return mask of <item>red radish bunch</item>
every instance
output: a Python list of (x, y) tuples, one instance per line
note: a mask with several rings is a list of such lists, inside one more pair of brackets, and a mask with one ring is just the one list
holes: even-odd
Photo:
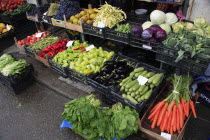
[(62, 40), (57, 40), (54, 44), (50, 45), (43, 49), (41, 54), (39, 56), (45, 59), (46, 59), (45, 55), (46, 55), (50, 58), (53, 58), (57, 53), (62, 52), (67, 49), (66, 45), (68, 42), (68, 40), (66, 39), (60, 39)]
[(155, 128), (155, 126), (159, 127), (162, 133), (163, 132), (165, 131), (173, 135), (174, 131), (180, 133), (181, 129), (184, 125), (184, 121), (188, 118), (190, 114), (190, 110), (191, 110), (195, 118), (197, 117), (196, 114), (194, 106), (194, 102), (190, 100), (190, 92), (189, 87), (192, 82), (192, 78), (188, 76), (177, 76), (176, 73), (172, 79), (172, 84), (174, 88), (167, 98), (158, 103), (150, 112), (148, 119), (150, 119), (152, 123), (150, 128)]
[[(38, 41), (39, 41), (44, 38), (48, 36), (50, 34), (47, 32), (41, 32), (39, 29), (38, 32), (30, 36), (27, 36), (27, 38), (19, 41), (17, 43), (18, 45), (23, 46), (26, 44), (26, 45), (30, 45)], [(41, 37), (36, 37), (38, 33), (42, 33)]]
[(10, 12), (14, 10), (16, 8), (24, 3), (24, 1), (22, 0), (2, 0), (0, 3), (0, 10), (6, 11), (10, 11)]

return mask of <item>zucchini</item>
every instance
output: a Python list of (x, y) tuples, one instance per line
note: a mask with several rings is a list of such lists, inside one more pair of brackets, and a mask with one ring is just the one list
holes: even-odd
[(128, 92), (129, 89), (125, 89), (125, 92)]
[(150, 97), (152, 93), (152, 89), (149, 90), (149, 91), (145, 93), (143, 97), (144, 97), (144, 100), (150, 99), (148, 98)]
[(142, 91), (140, 94), (141, 95), (145, 94), (148, 90), (149, 88), (147, 85)]
[(163, 73), (158, 74), (154, 79), (153, 78), (152, 84), (156, 85), (161, 79), (163, 75)]
[(127, 95), (127, 99), (128, 99), (132, 102), (136, 104), (138, 103), (134, 98), (129, 95)]
[(134, 71), (130, 73), (129, 76), (130, 77), (134, 76), (135, 74), (135, 72)]
[(149, 78), (147, 82), (150, 83), (154, 82), (153, 81), (153, 79), (154, 79), (159, 75), (157, 74), (153, 75), (153, 76)]
[(155, 87), (159, 85), (161, 81), (159, 81), (155, 86)]
[(130, 96), (133, 97), (135, 96), (135, 93), (131, 92)]
[(143, 71), (145, 69), (143, 67), (139, 67), (140, 68), (136, 68), (134, 71), (135, 73)]
[(148, 73), (147, 73), (145, 77), (149, 78), (153, 76), (154, 75), (156, 74), (154, 72), (150, 72)]
[(123, 79), (121, 83), (125, 83), (130, 79), (132, 78), (130, 77), (126, 77), (128, 78)]
[(141, 92), (143, 91), (143, 89), (147, 86), (143, 85), (137, 90)]
[(140, 86), (138, 82), (132, 87), (132, 91), (137, 91), (138, 90)]
[(131, 80), (133, 79), (130, 79), (124, 83), (123, 84), (122, 86), (124, 86), (133, 81)]
[(126, 94), (122, 94), (122, 97), (127, 98), (127, 95)]
[(141, 74), (142, 77), (143, 75), (143, 77), (149, 72), (147, 71), (143, 71)]
[(153, 89), (155, 86), (152, 84), (150, 84), (150, 88)]
[(125, 88), (129, 89), (134, 85), (136, 84), (137, 80), (135, 80), (131, 82), (126, 85), (125, 84)]
[(141, 100), (141, 98), (138, 98), (137, 101), (140, 102)]

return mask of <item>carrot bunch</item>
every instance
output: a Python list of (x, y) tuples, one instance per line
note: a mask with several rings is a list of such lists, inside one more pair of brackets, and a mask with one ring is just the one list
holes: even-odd
[(180, 133), (181, 129), (184, 125), (184, 121), (186, 120), (189, 115), (189, 113), (191, 109), (196, 118), (196, 114), (193, 101), (191, 101), (189, 87), (192, 82), (192, 78), (188, 76), (177, 76), (175, 73), (174, 75), (171, 79), (173, 87), (173, 91), (169, 94), (167, 98), (159, 102), (150, 112), (148, 119), (152, 121), (151, 128), (155, 128), (155, 126), (159, 127), (162, 133), (163, 132), (165, 131), (173, 135), (174, 131)]

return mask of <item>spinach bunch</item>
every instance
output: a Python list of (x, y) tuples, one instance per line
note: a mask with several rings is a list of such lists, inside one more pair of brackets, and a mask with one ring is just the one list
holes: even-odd
[(196, 34), (190, 31), (185, 30), (179, 33), (173, 33), (169, 34), (167, 39), (164, 41), (163, 42), (164, 45), (170, 48), (172, 48), (178, 51), (178, 53), (175, 52), (177, 51), (164, 50), (164, 53), (169, 53), (167, 54), (173, 55), (177, 57), (175, 62), (177, 62), (183, 59), (184, 58), (189, 59), (194, 57), (195, 56), (199, 56), (205, 58), (210, 58), (209, 54), (210, 50), (210, 38), (206, 38), (202, 36)]
[(96, 99), (93, 94), (77, 99), (71, 101), (65, 105), (65, 108), (63, 113), (62, 114), (62, 119), (70, 122), (73, 127), (72, 130), (79, 134), (85, 138), (90, 140), (94, 140), (102, 138), (110, 140), (116, 136), (117, 139), (124, 138), (138, 131), (138, 122), (137, 124), (138, 117), (138, 113), (134, 110), (132, 110), (128, 107), (123, 108), (122, 104), (120, 103), (116, 104), (111, 108), (102, 108), (100, 107), (101, 103), (98, 99)]

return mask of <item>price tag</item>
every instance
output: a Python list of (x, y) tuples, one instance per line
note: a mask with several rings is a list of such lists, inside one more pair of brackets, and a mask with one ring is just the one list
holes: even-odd
[(161, 132), (161, 136), (168, 140), (171, 140), (171, 135), (167, 133)]
[(152, 47), (147, 45), (143, 44), (143, 48), (147, 49), (152, 50)]
[(145, 85), (147, 82), (148, 80), (149, 79), (142, 76), (139, 76), (137, 80), (138, 80), (140, 86), (141, 85)]
[(11, 29), (7, 23), (6, 27), (8, 31)]
[(74, 41), (69, 41), (66, 45), (66, 47), (71, 47), (73, 45)]
[(86, 50), (87, 51), (89, 51), (95, 47), (94, 45), (91, 45), (87, 47)]
[(41, 37), (43, 33), (41, 32), (42, 33), (37, 33), (35, 37)]
[(104, 28), (105, 26), (105, 24), (99, 21), (98, 24), (99, 29), (100, 28)]

